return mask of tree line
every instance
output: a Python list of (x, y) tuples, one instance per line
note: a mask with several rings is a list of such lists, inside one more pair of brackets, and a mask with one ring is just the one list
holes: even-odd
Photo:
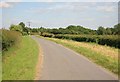
[(17, 25), (14, 25), (12, 24), (9, 29), (12, 30), (17, 31), (21, 33), (22, 33), (22, 35), (37, 34), (43, 35), (41, 34), (45, 33), (58, 34), (84, 34), (99, 35), (119, 35), (120, 33), (120, 23), (115, 25), (113, 26), (115, 27), (109, 28), (110, 27), (106, 28), (102, 26), (98, 27), (98, 29), (97, 30), (93, 30), (88, 28), (86, 28), (82, 26), (69, 25), (68, 27), (64, 28), (48, 28), (42, 27), (38, 28), (40, 27), (36, 28), (27, 28), (29, 27), (25, 26), (25, 23), (21, 22)]
[[(21, 35), (31, 35), (35, 34), (40, 35), (45, 37), (49, 37), (70, 39), (77, 41), (92, 42), (99, 43), (97, 44), (107, 45), (115, 47), (120, 48), (120, 41), (118, 37), (119, 36), (114, 36), (120, 34), (120, 23), (115, 25), (113, 25), (115, 26), (111, 28), (107, 28), (100, 26), (100, 28), (99, 26), (97, 30), (93, 30), (88, 28), (82, 27), (84, 26), (79, 26), (71, 25), (65, 28), (47, 28), (43, 27), (37, 28), (28, 28), (25, 24), (24, 22), (21, 22), (17, 25), (13, 25), (13, 24), (8, 28), (11, 30), (1, 29), (0, 28), (0, 32), (2, 32), (2, 34), (0, 34), (0, 35), (2, 38), (1, 42), (3, 46), (2, 45), (2, 50), (6, 50), (11, 46), (18, 43), (21, 39)], [(88, 36), (83, 36), (85, 35), (86, 35)], [(111, 36), (106, 36), (109, 35)], [(80, 36), (81, 34), (82, 36)], [(74, 36), (71, 36), (72, 35)], [(113, 43), (115, 44), (112, 44)]]

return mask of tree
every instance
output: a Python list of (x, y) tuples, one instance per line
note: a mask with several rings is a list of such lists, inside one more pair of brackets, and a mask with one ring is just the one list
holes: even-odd
[(114, 27), (115, 34), (120, 34), (120, 23), (116, 25)]
[(37, 28), (33, 28), (32, 31), (32, 32), (36, 32), (37, 34), (38, 30)]
[(71, 30), (75, 28), (77, 26), (72, 25), (70, 25), (65, 29), (70, 29)]
[(22, 29), (21, 25), (13, 25), (13, 23), (10, 27), (10, 30), (17, 31), (22, 33), (23, 29)]
[(46, 28), (41, 27), (39, 29), (38, 27), (38, 32), (42, 33), (41, 34), (41, 35), (48, 30), (44, 29)]
[(18, 24), (22, 26), (22, 28), (25, 28), (25, 24), (22, 22), (21, 22)]
[(24, 23), (22, 22), (21, 22), (18, 24), (22, 27), (23, 31), (24, 32), (28, 32), (27, 28), (26, 28)]
[(23, 32), (23, 36), (25, 34), (29, 34), (30, 30), (28, 27), (25, 27), (25, 23), (21, 22), (18, 24), (22, 27), (23, 31), (22, 34)]
[(53, 28), (51, 33), (55, 34), (59, 34), (59, 29)]
[(106, 34), (106, 31), (104, 27), (100, 26), (97, 30), (97, 34), (99, 35), (103, 35)]
[(111, 28), (106, 28), (106, 33), (107, 35), (111, 35), (112, 33), (112, 32)]

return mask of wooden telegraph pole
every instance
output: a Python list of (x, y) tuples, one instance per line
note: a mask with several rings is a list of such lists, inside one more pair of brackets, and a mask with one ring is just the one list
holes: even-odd
[[(30, 29), (31, 22), (27, 22)], [(30, 30), (28, 33), (30, 34)]]

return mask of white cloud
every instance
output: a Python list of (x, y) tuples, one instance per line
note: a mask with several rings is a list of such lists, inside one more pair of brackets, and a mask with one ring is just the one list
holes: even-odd
[(117, 8), (114, 6), (97, 6), (97, 10), (99, 11), (108, 12), (114, 12)]
[(4, 2), (22, 2), (22, 0), (1, 0)]
[(22, 2), (22, 0), (2, 0), (0, 3), (0, 8), (7, 8), (12, 7), (19, 2)]
[[(52, 0), (34, 0), (37, 2), (55, 2)], [(33, 0), (31, 0), (31, 1), (32, 1)]]
[(46, 13), (50, 12), (54, 13), (58, 13), (63, 12), (61, 13), (66, 12), (70, 12), (68, 11), (73, 12), (71, 11), (76, 12), (86, 11), (89, 7), (90, 6), (85, 5), (80, 4), (82, 3), (65, 3), (59, 4), (58, 2), (56, 6), (55, 3), (53, 6), (53, 3), (50, 7), (40, 8), (33, 8), (29, 10), (26, 11), (28, 12), (39, 13), (43, 14), (41, 13)]
[(120, 0), (25, 0), (22, 2), (118, 2)]
[(1, 1), (14, 2), (119, 2), (119, 0), (3, 0)]
[(12, 5), (6, 2), (0, 2), (0, 8), (5, 8), (12, 7)]

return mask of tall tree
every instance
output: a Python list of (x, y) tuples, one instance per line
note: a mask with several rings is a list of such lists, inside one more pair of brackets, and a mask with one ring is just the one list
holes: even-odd
[(22, 29), (21, 25), (13, 25), (13, 24), (10, 26), (10, 30), (17, 31), (18, 31), (22, 33), (23, 29)]
[(120, 23), (116, 25), (114, 27), (115, 34), (120, 34)]
[(22, 26), (22, 28), (25, 28), (25, 24), (22, 22), (21, 22), (18, 24)]
[(111, 35), (112, 33), (112, 32), (111, 28), (106, 28), (106, 33), (107, 35)]
[(28, 27), (25, 27), (25, 23), (21, 22), (19, 24), (22, 28), (23, 29), (23, 33), (27, 33), (27, 35), (30, 31)]
[(97, 34), (99, 35), (103, 35), (106, 34), (106, 31), (104, 27), (100, 26), (97, 30)]

